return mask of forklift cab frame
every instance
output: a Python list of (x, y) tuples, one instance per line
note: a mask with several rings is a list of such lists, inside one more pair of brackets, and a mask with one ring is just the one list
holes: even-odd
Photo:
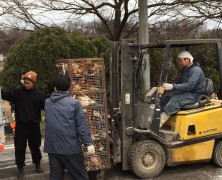
[[(143, 45), (140, 46), (141, 50), (146, 49), (160, 48), (164, 48), (164, 57), (161, 72), (159, 80), (159, 86), (162, 86), (163, 82), (164, 82), (165, 78), (168, 74), (168, 72), (170, 68), (171, 61), (172, 61), (170, 57), (170, 50), (173, 48), (182, 47), (189, 51), (189, 47), (194, 46), (211, 44), (215, 44), (218, 65), (219, 67), (220, 89), (219, 90), (218, 97), (221, 98), (222, 96), (222, 86), (221, 88), (222, 82), (222, 53), (221, 40), (219, 39), (189, 39), (185, 40), (167, 40), (160, 43), (155, 43), (151, 44)], [(159, 129), (159, 116), (157, 112), (156, 115), (157, 119), (154, 121), (153, 122), (151, 128), (154, 132), (158, 133)], [(159, 101), (158, 97), (154, 100), (156, 100), (157, 107), (159, 102)]]

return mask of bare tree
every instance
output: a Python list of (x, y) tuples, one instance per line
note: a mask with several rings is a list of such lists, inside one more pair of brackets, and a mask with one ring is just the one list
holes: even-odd
[[(59, 26), (63, 25), (66, 26), (66, 22), (74, 21), (80, 18), (83, 18), (88, 21), (100, 21), (108, 34), (108, 35), (111, 40), (118, 41), (122, 37), (129, 37), (138, 30), (138, 0), (60, 0), (40, 0), (36, 1), (30, 0), (6, 0), (2, 4), (8, 12), (4, 13), (4, 17), (7, 17), (7, 23), (1, 24), (6, 26), (15, 25), (21, 28), (38, 28), (44, 26)], [(149, 20), (150, 25), (173, 20), (188, 19), (197, 25), (201, 25), (210, 20), (216, 21), (217, 25), (221, 25), (222, 9), (222, 4), (221, 0), (149, 0), (148, 8)]]
[(149, 37), (151, 42), (157, 42), (162, 41), (168, 39), (181, 39), (179, 38), (186, 39), (193, 39), (200, 38), (203, 33), (208, 31), (207, 30), (205, 26), (206, 25), (198, 25), (190, 20), (186, 20), (182, 19), (184, 20), (173, 20), (169, 22), (163, 22), (150, 26), (150, 30)]

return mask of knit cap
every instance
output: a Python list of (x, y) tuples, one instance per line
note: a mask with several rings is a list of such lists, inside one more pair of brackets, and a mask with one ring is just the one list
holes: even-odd
[(23, 78), (26, 78), (33, 82), (35, 84), (36, 83), (37, 73), (34, 72), (34, 71), (30, 71), (23, 75)]

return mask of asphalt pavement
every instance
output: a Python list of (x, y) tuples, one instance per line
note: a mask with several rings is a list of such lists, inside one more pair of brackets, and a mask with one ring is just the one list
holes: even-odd
[[(213, 165), (209, 162), (207, 163), (200, 163), (185, 165), (180, 165), (173, 167), (165, 167), (161, 175), (155, 178), (152, 178), (152, 180), (222, 180), (222, 168), (218, 168)], [(12, 143), (11, 145), (7, 145), (4, 151), (0, 153), (0, 180), (17, 180), (16, 174), (17, 176), (17, 169), (15, 165), (14, 154), (14, 147)], [(34, 166), (31, 161), (31, 155), (28, 147), (27, 149), (26, 158), (26, 166), (24, 167), (25, 175), (24, 180), (49, 180), (49, 172), (48, 157), (46, 153), (43, 153), (43, 158), (41, 163), (44, 170), (44, 174), (36, 174)], [(112, 166), (112, 168), (105, 171), (105, 180), (139, 180), (139, 178), (134, 175), (131, 171), (121, 171), (121, 164), (117, 164), (119, 165)], [(98, 172), (89, 172), (90, 180), (96, 180), (96, 176)], [(65, 180), (72, 180), (67, 171), (65, 174)]]

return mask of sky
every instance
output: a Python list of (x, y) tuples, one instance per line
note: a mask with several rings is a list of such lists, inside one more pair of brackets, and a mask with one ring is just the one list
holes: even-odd
[[(44, 14), (41, 15), (41, 11), (35, 9), (35, 10), (32, 11), (32, 13), (35, 13), (35, 17), (39, 22), (49, 24), (54, 24), (52, 23), (58, 24), (67, 22), (71, 19), (70, 18), (78, 20), (80, 19), (74, 16), (70, 16), (68, 13), (60, 12), (56, 12), (52, 13), (52, 12)], [(21, 28), (25, 28), (29, 29), (34, 27), (31, 26), (28, 26), (21, 21), (17, 20), (14, 19), (14, 17), (8, 16), (0, 16), (0, 25), (3, 24), (10, 25), (11, 24), (20, 26)], [(82, 17), (81, 16), (80, 20), (87, 22), (95, 20), (98, 18), (92, 15), (86, 15)], [(206, 27), (210, 29), (219, 27), (218, 26), (218, 24), (216, 22), (212, 21), (208, 21), (205, 23), (207, 23)], [(151, 23), (155, 17), (154, 17), (150, 19), (149, 18), (148, 23), (150, 22)], [(130, 5), (134, 7), (136, 5), (134, 4)], [(220, 25), (220, 28), (222, 28), (222, 25)], [(165, 17), (161, 18), (164, 19), (164, 18)], [(148, 11), (149, 13), (149, 10)]]

